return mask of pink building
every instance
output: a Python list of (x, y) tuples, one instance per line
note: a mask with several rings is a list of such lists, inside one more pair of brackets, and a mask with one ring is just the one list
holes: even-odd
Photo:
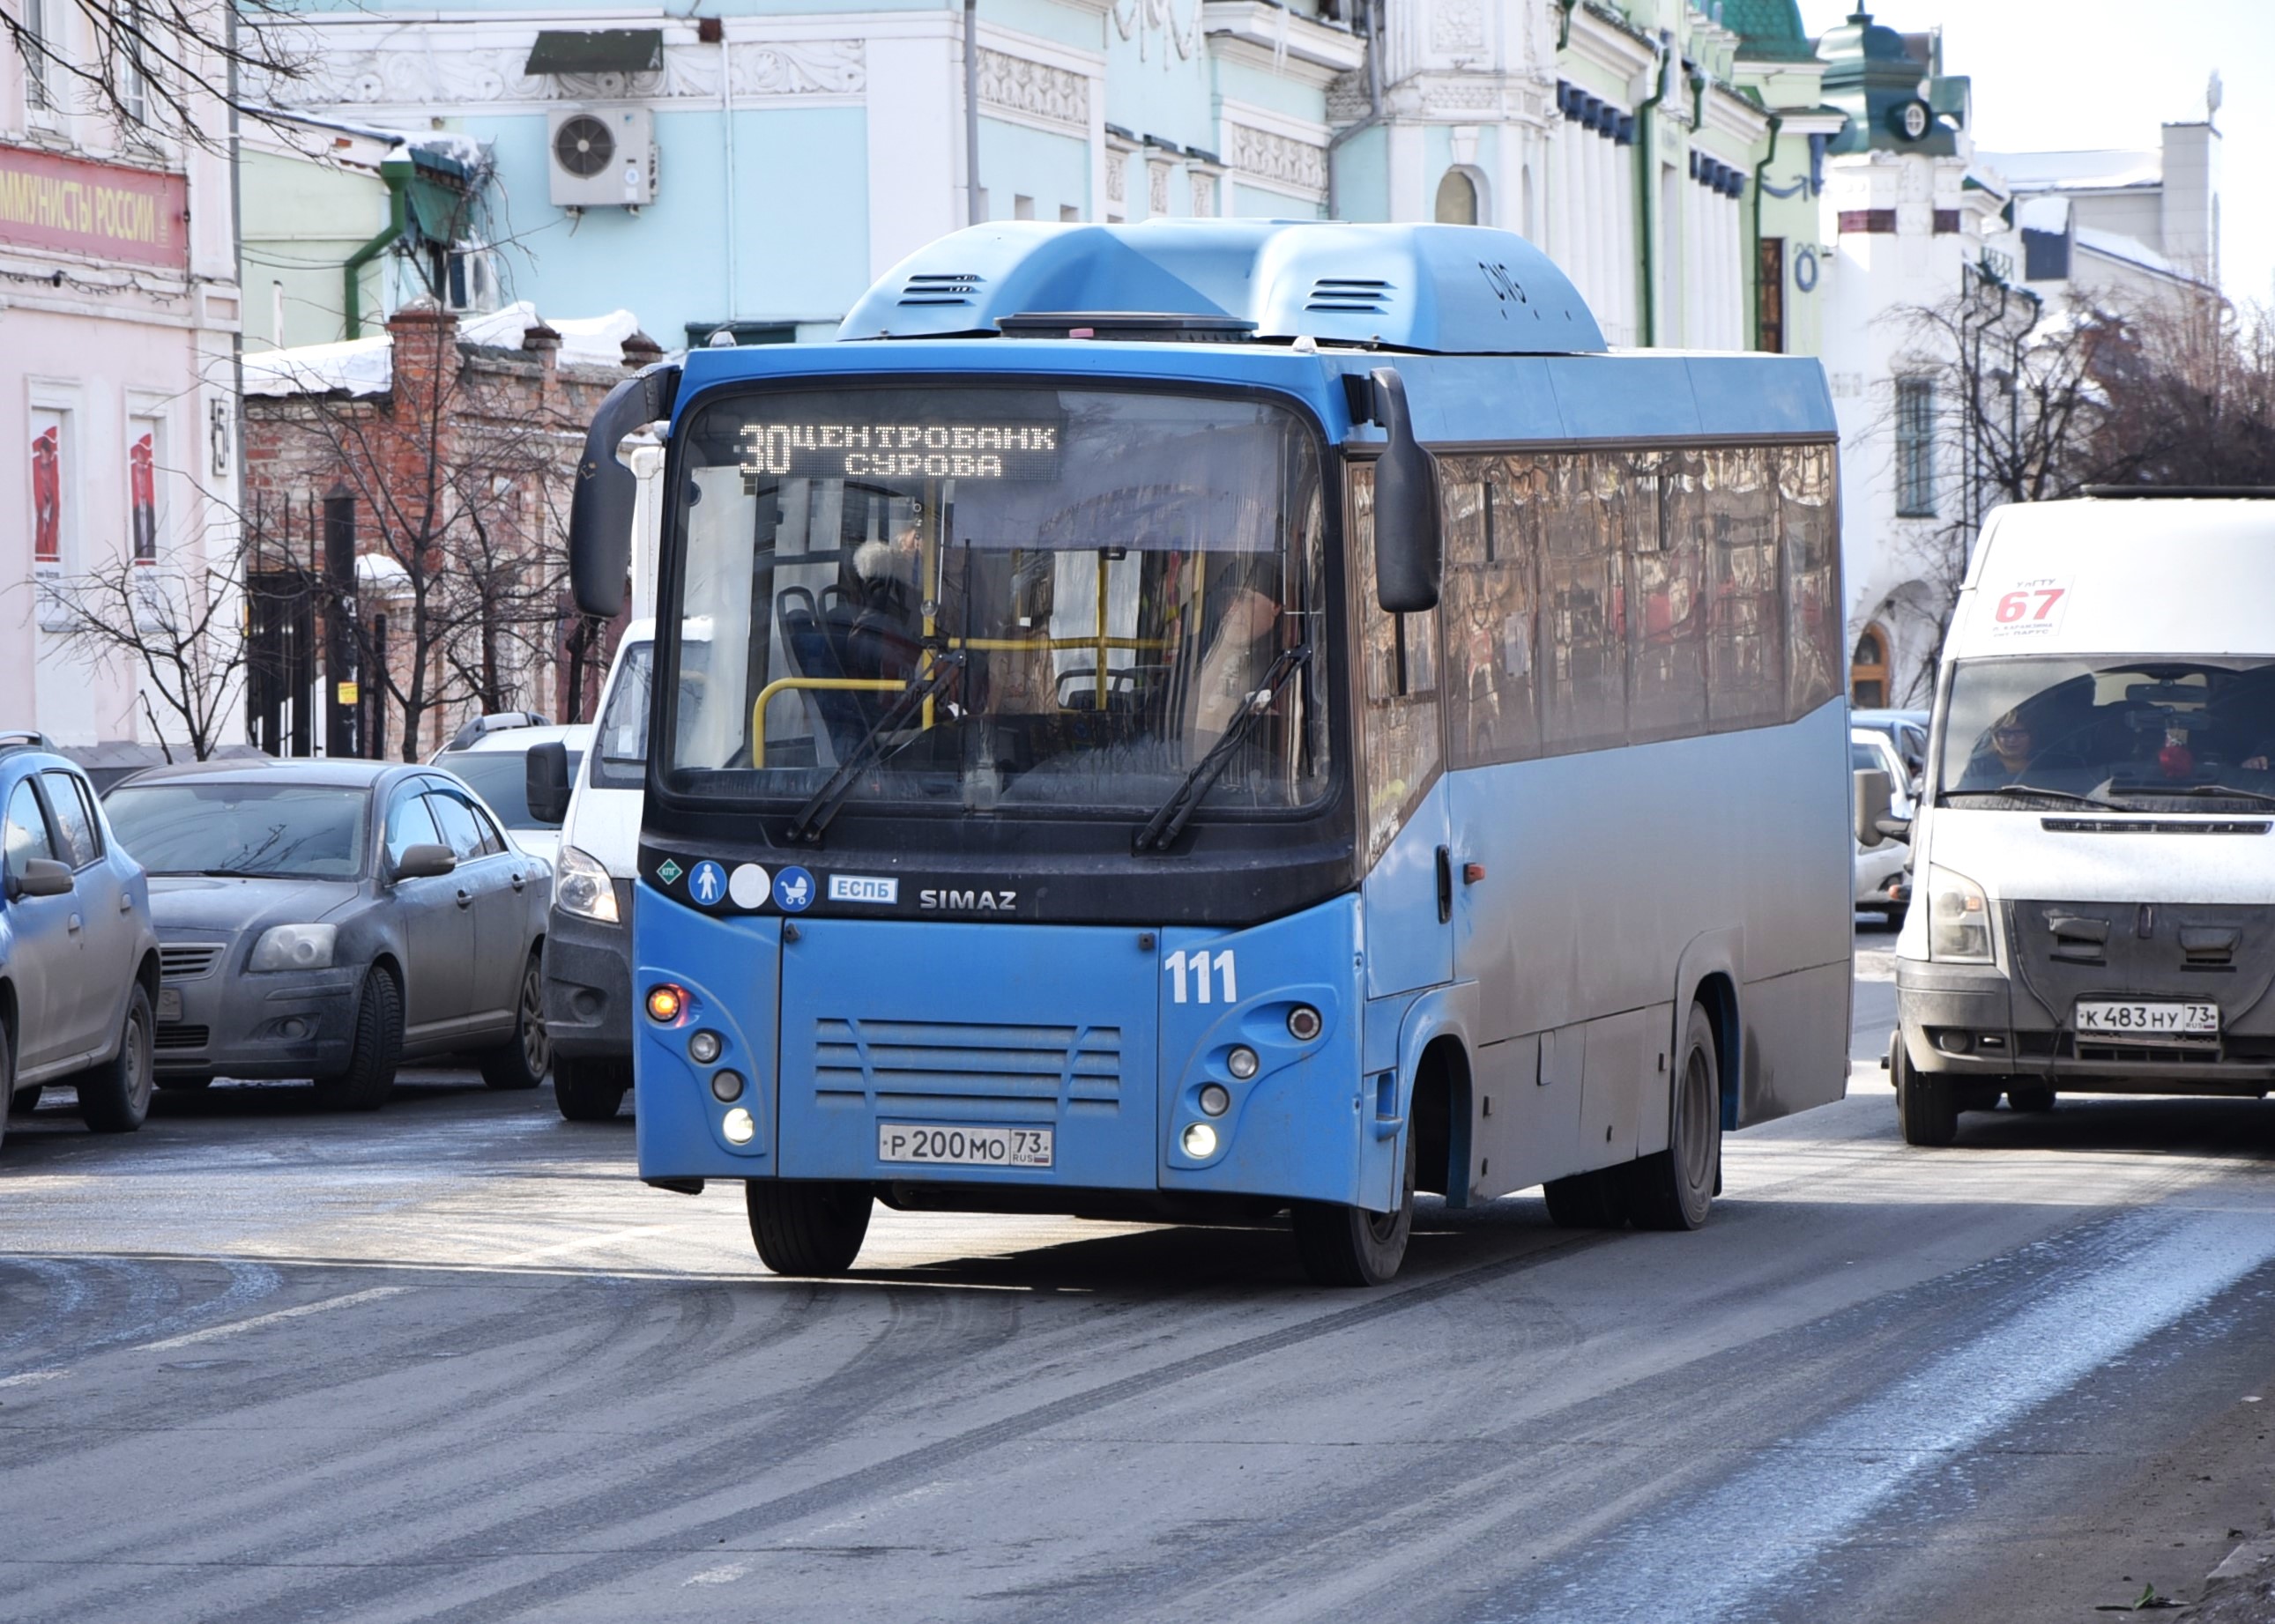
[[(235, 351), (239, 302), (225, 110), (214, 100), (124, 68), (112, 106), (100, 106), (75, 67), (101, 54), (84, 8), (34, 0), (16, 10), (44, 40), (29, 56), (0, 43), (0, 729), (35, 728), (72, 747), (121, 739), (155, 743), (154, 714), (170, 739), (182, 736), (169, 709), (123, 651), (92, 658), (63, 646), (52, 593), (132, 560), (148, 571), (148, 590), (202, 586), (208, 562), (224, 566), (235, 549), (238, 449)], [(176, 133), (169, 107), (178, 96), (216, 145), (209, 150)]]

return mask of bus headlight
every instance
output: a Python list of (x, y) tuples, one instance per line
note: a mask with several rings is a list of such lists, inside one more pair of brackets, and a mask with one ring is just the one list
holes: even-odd
[(1206, 1123), (1195, 1122), (1186, 1127), (1182, 1136), (1182, 1146), (1187, 1155), (1197, 1160), (1207, 1159), (1216, 1153), (1218, 1137), (1214, 1129)]
[(1246, 1081), (1255, 1076), (1259, 1068), (1258, 1058), (1254, 1050), (1244, 1046), (1236, 1046), (1228, 1054), (1226, 1064), (1230, 1075), (1236, 1080)]
[(574, 846), (564, 844), (558, 850), (555, 868), (554, 903), (565, 912), (594, 922), (614, 925), (621, 923), (613, 882), (603, 864)]
[(722, 1049), (722, 1040), (718, 1033), (707, 1029), (696, 1031), (690, 1039), (688, 1046), (691, 1058), (699, 1064), (707, 1065), (717, 1060)]
[(1222, 1116), (1228, 1110), (1230, 1102), (1229, 1092), (1222, 1084), (1212, 1083), (1203, 1086), (1198, 1093), (1198, 1106), (1204, 1114), (1212, 1117)]
[(730, 1069), (722, 1069), (714, 1074), (710, 1081), (710, 1088), (714, 1097), (722, 1103), (731, 1102), (741, 1096), (745, 1082), (739, 1073)]
[(1931, 958), (1943, 962), (1986, 963), (1993, 962), (1990, 912), (1984, 890), (1976, 882), (1951, 870), (1930, 865), (1925, 889), (1929, 908), (1929, 943)]
[(737, 1107), (727, 1112), (722, 1120), (722, 1130), (726, 1138), (732, 1144), (742, 1144), (749, 1143), (755, 1136), (755, 1122), (751, 1113), (746, 1109)]
[(1310, 1005), (1298, 1005), (1291, 1009), (1287, 1018), (1287, 1024), (1290, 1036), (1300, 1042), (1309, 1042), (1318, 1038), (1323, 1027), (1323, 1021), (1319, 1010)]

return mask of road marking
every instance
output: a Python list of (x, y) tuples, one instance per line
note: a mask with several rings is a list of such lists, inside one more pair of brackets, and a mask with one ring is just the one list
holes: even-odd
[(1534, 1600), (1486, 1612), (1486, 1618), (1585, 1618), (1599, 1620), (1729, 1618), (1749, 1613), (1745, 1604), (1833, 1547), (1916, 1479), (2023, 1416), (2275, 1258), (2275, 1228), (2260, 1212), (2140, 1212), (2115, 1220), (2085, 1257), (2060, 1265), (2022, 1311), (1806, 1433), (1783, 1440), (1763, 1459), (1660, 1514), (1646, 1513), (1559, 1565), (1560, 1573), (1525, 1583)]
[(167, 1351), (206, 1342), (275, 1324), (296, 1319), (399, 1295), (412, 1288), (402, 1286), (380, 1287), (281, 1310), (155, 1341), (135, 1345), (126, 1351), (142, 1353)]
[(0, 1389), (28, 1385), (55, 1379), (69, 1375), (70, 1370), (64, 1368), (55, 1368), (19, 1373), (0, 1379)]
[(731, 1582), (747, 1575), (750, 1570), (749, 1564), (731, 1563), (698, 1573), (683, 1582), (683, 1587), (699, 1584), (722, 1584)]

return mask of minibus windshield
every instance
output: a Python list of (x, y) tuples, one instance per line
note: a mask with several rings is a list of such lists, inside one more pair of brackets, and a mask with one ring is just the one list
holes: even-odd
[(2032, 804), (2032, 791), (2059, 800), (2104, 803), (2132, 811), (2213, 811), (2275, 804), (2275, 660), (2243, 658), (2090, 658), (2036, 656), (1964, 661), (1954, 671), (1945, 726), (1939, 785), (1943, 800), (1961, 805)]

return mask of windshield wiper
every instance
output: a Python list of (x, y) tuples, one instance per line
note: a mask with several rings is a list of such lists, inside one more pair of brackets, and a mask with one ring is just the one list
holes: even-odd
[(1947, 803), (1961, 796), (2037, 796), (2118, 811), (2127, 810), (2120, 804), (2096, 796), (2021, 783), (1989, 788), (1946, 791), (1941, 798)]
[(2267, 805), (2275, 805), (2275, 795), (2219, 784), (2194, 784), (2184, 787), (2170, 788), (2129, 785), (2120, 787), (2120, 793), (2150, 798), (2163, 797), (2232, 797), (2248, 800)]
[(929, 699), (938, 697), (962, 672), (965, 655), (959, 652), (935, 654), (932, 669), (905, 688), (817, 791), (801, 806), (790, 823), (787, 837), (794, 842), (816, 844), (860, 775), (881, 754), (886, 737), (898, 729)]
[(1312, 648), (1308, 643), (1278, 654), (1258, 686), (1230, 720), (1224, 732), (1134, 837), (1134, 851), (1163, 850), (1177, 837), (1243, 739), (1256, 719), (1264, 713), (1293, 673), (1310, 660)]

